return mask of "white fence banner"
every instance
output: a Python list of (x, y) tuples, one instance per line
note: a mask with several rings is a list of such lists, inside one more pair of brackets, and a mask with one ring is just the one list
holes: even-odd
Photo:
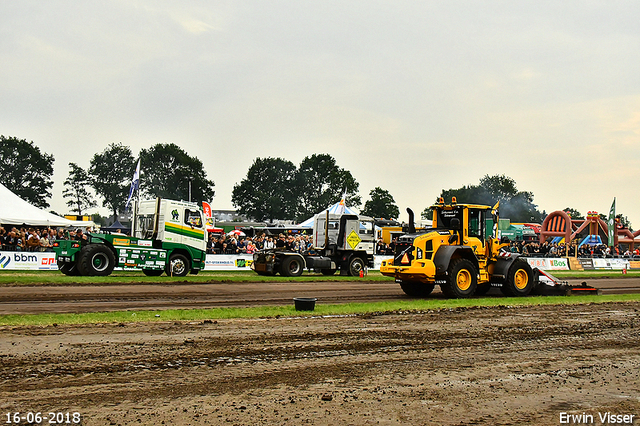
[(56, 270), (58, 269), (54, 252), (38, 252), (0, 251), (0, 270)]
[(253, 255), (234, 255), (212, 254), (208, 254), (206, 257), (204, 271), (229, 271), (233, 270), (242, 271), (251, 271), (250, 267), (253, 261)]
[(610, 258), (592, 258), (594, 269), (617, 270), (630, 269), (630, 264), (628, 259)]
[(537, 268), (543, 270), (569, 270), (569, 261), (565, 258), (534, 258), (530, 257), (526, 259), (532, 268)]

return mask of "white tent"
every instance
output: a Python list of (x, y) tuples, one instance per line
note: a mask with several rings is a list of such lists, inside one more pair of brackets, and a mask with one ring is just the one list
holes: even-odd
[(12, 192), (0, 183), (0, 224), (7, 225), (48, 226), (46, 227), (71, 226), (92, 226), (94, 222), (88, 222), (72, 221), (67, 219), (50, 213), (40, 209), (30, 204)]
[[(338, 202), (331, 206), (321, 212), (326, 214), (327, 209), (330, 214), (340, 214), (339, 211), (341, 209), (340, 202)], [(310, 218), (299, 224), (299, 226), (304, 227), (313, 228), (315, 216)], [(344, 213), (349, 214), (359, 214), (345, 205), (344, 206)]]

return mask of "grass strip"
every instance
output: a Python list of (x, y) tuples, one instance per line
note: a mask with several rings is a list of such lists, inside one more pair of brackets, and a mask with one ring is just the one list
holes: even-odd
[[(393, 282), (394, 278), (382, 276), (378, 271), (371, 271), (363, 278), (337, 275), (331, 276), (305, 272), (301, 277), (260, 276), (251, 271), (204, 271), (196, 275), (189, 275), (185, 277), (147, 277), (142, 272), (132, 271), (117, 271), (106, 277), (69, 277), (57, 271), (0, 271), (0, 286), (39, 285), (95, 285), (142, 284), (175, 284), (179, 283), (196, 284), (219, 283), (254, 283), (287, 282)], [(560, 279), (571, 279), (582, 280), (616, 278), (640, 278), (640, 270), (628, 270), (625, 275), (619, 270), (577, 271), (568, 271), (554, 270), (548, 272)]]
[(244, 308), (217, 308), (209, 309), (116, 311), (110, 312), (70, 314), (0, 315), (0, 326), (44, 326), (64, 324), (132, 323), (139, 322), (191, 321), (230, 319), (301, 317), (408, 312), (420, 312), (472, 307), (522, 306), (533, 305), (568, 305), (593, 303), (640, 302), (640, 294), (621, 294), (623, 295), (541, 296), (518, 298), (507, 298), (503, 297), (489, 298), (455, 299), (410, 299), (399, 301), (390, 301), (370, 303), (356, 303), (323, 305), (321, 302), (317, 303), (314, 311), (296, 311), (293, 305), (285, 306), (271, 306)]

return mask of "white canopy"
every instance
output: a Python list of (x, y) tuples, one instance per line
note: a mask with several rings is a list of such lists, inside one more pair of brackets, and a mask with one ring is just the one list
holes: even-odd
[(62, 217), (49, 213), (30, 204), (12, 192), (0, 183), (0, 224), (9, 225), (48, 226), (46, 227), (69, 226), (91, 226), (94, 222), (86, 222), (72, 221)]
[[(341, 214), (341, 208), (345, 208), (344, 209), (343, 213), (350, 214), (358, 214), (355, 211), (343, 204), (341, 207), (341, 202), (338, 202), (324, 210), (320, 213), (324, 213), (328, 210), (330, 214)], [(315, 220), (315, 216), (310, 218), (299, 224), (299, 226), (313, 228)]]

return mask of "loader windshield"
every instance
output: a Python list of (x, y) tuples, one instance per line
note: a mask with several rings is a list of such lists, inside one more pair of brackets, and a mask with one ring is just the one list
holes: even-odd
[[(459, 208), (447, 209), (436, 209), (435, 212), (437, 229), (448, 229), (446, 230), (454, 229), (451, 222), (453, 218), (458, 218), (458, 224), (463, 224), (463, 209), (458, 207)], [(459, 226), (455, 229), (459, 228)]]

